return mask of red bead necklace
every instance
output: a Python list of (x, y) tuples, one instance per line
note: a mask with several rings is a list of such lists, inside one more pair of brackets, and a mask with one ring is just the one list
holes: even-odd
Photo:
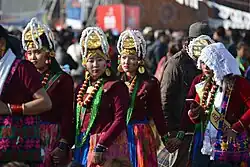
[(135, 87), (137, 76), (135, 76), (133, 80), (132, 79), (131, 83), (127, 82), (125, 82), (127, 86), (129, 89), (129, 94), (131, 95), (132, 94)]
[[(216, 90), (217, 92), (218, 86), (219, 85), (216, 85), (214, 81), (210, 81), (212, 82), (208, 82), (205, 87), (204, 89), (204, 93), (203, 93), (201, 105), (205, 110), (205, 111), (209, 109), (212, 105), (214, 101)], [(208, 96), (210, 92), (210, 97), (208, 100)], [(209, 90), (211, 86), (212, 83), (212, 87), (210, 91)]]
[[(88, 78), (87, 78), (82, 85), (82, 86), (79, 91), (77, 97), (77, 103), (82, 106), (86, 106), (85, 107), (89, 105), (92, 101), (97, 91), (100, 87), (102, 83), (102, 80), (104, 79), (100, 79), (97, 81), (92, 89), (91, 88), (92, 86), (89, 87), (88, 84), (90, 79)], [(86, 93), (88, 89), (91, 89), (89, 94), (87, 96), (83, 101), (83, 98), (84, 94)]]
[(45, 86), (46, 86), (47, 83), (49, 78), (50, 72), (47, 72), (43, 78), (42, 83), (43, 88)]

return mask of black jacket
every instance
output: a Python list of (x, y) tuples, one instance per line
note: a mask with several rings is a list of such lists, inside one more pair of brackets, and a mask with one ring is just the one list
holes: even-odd
[(177, 130), (179, 127), (183, 109), (184, 108), (185, 100), (186, 97), (192, 82), (195, 76), (199, 74), (200, 72), (196, 67), (194, 61), (190, 58), (186, 52), (182, 50), (169, 59), (165, 65), (165, 68), (163, 72), (163, 77), (161, 83), (161, 97), (164, 115), (169, 127), (170, 131)]

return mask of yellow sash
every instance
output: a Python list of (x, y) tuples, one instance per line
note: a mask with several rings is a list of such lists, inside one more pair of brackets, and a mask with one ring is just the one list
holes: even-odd
[(218, 130), (219, 122), (220, 120), (224, 120), (223, 129), (226, 129), (231, 127), (230, 123), (226, 120), (224, 116), (223, 116), (218, 112), (214, 106), (213, 105), (213, 109), (210, 115), (210, 121), (213, 126)]
[[(225, 121), (225, 117), (220, 114), (216, 109), (214, 105), (213, 108), (209, 119), (210, 119), (211, 124), (217, 129), (218, 129), (219, 123), (220, 120), (224, 119), (223, 129), (224, 128), (229, 128), (231, 127), (230, 123), (226, 120)], [(200, 99), (202, 99), (204, 86), (205, 86), (205, 81), (202, 82), (195, 85), (196, 91)]]

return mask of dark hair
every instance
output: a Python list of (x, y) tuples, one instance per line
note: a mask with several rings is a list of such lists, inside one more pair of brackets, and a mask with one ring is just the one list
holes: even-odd
[(237, 49), (238, 51), (241, 47), (245, 46), (250, 47), (249, 43), (247, 41), (243, 40), (241, 40), (237, 45)]
[(6, 51), (10, 48), (15, 55), (20, 57), (21, 53), (16, 47), (17, 47), (16, 45), (18, 44), (14, 43), (13, 44), (14, 40), (21, 41), (17, 39), (14, 39), (15, 37), (10, 36), (7, 30), (1, 25), (0, 26), (0, 37), (3, 37), (5, 39), (6, 43)]
[(230, 37), (232, 37), (232, 41), (236, 43), (241, 39), (241, 35), (239, 31), (234, 29), (232, 29), (231, 32), (232, 32), (232, 36)]
[(54, 73), (56, 73), (62, 71), (62, 70), (56, 59), (53, 57), (51, 59), (51, 64), (49, 65), (49, 69)]
[(223, 37), (225, 37), (226, 33), (224, 27), (220, 26), (216, 29), (216, 34), (217, 32), (218, 36)]
[(168, 52), (171, 53), (173, 55), (180, 51), (182, 49), (182, 45), (178, 42), (171, 42), (170, 44), (169, 42), (168, 49), (169, 47)]
[(157, 40), (158, 39), (162, 38), (160, 37), (165, 37), (166, 35), (164, 31), (160, 31), (158, 34)]

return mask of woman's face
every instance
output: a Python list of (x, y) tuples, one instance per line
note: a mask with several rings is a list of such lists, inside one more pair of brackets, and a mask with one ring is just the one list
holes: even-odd
[(107, 61), (104, 59), (105, 58), (99, 55), (95, 55), (97, 56), (93, 56), (89, 57), (86, 63), (86, 68), (88, 72), (89, 72), (91, 77), (94, 79), (98, 79), (105, 71), (107, 66)]
[(48, 66), (48, 63), (47, 62), (49, 57), (48, 55), (49, 53), (44, 50), (40, 49), (41, 50), (35, 49), (33, 50), (28, 50), (26, 53), (26, 59), (30, 61), (30, 62), (34, 64), (34, 66), (38, 69), (43, 69)]
[(128, 72), (132, 73), (136, 71), (137, 71), (138, 65), (139, 67), (138, 60), (138, 56), (136, 55), (121, 55), (121, 65), (124, 72)]
[(0, 37), (0, 59), (3, 57), (6, 49), (6, 40), (2, 37)]
[(213, 71), (209, 69), (209, 67), (203, 62), (201, 62), (201, 69), (203, 73), (204, 74), (209, 77), (210, 75), (210, 78), (213, 74)]

